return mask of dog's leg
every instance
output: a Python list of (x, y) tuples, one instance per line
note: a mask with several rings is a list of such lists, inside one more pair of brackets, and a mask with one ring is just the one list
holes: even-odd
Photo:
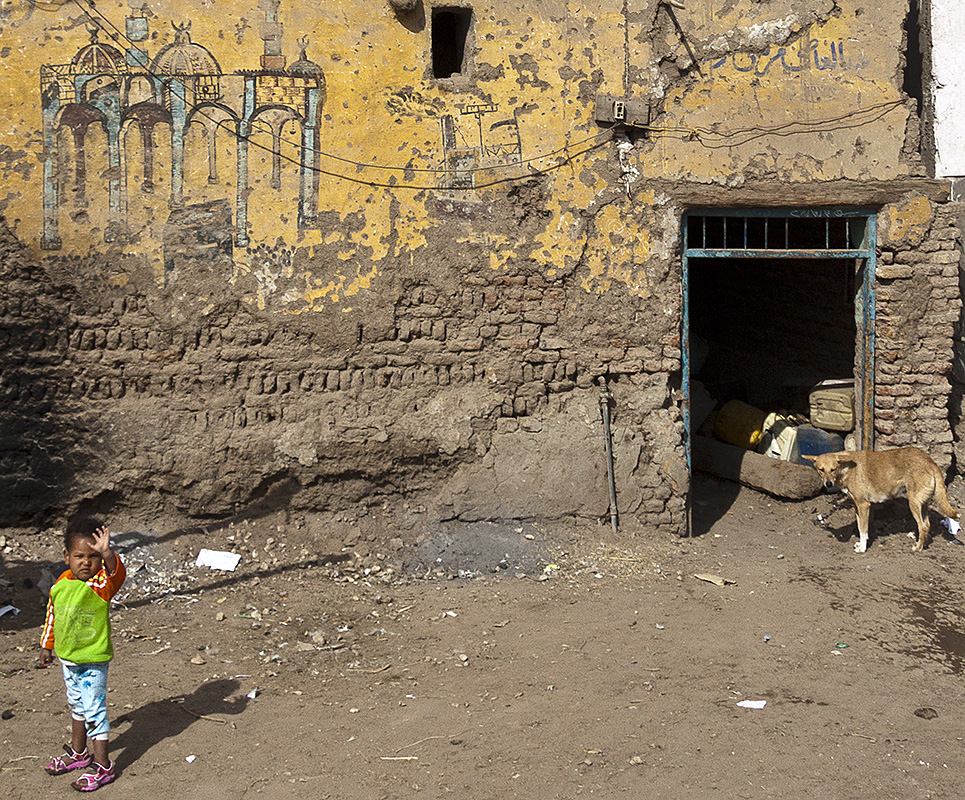
[(928, 543), (930, 530), (930, 522), (927, 502), (924, 505), (920, 500), (909, 498), (909, 506), (912, 514), (918, 526), (918, 539), (913, 549), (915, 551), (922, 551)]
[(854, 546), (855, 553), (862, 553), (866, 552), (868, 544), (868, 535), (870, 508), (870, 503), (866, 502), (860, 503), (855, 499), (856, 514), (859, 536), (859, 540)]

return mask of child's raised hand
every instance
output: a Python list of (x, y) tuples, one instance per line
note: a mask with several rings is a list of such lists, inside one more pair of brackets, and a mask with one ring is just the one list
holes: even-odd
[(92, 546), (93, 550), (106, 559), (111, 550), (110, 545), (110, 535), (107, 526), (102, 526), (93, 533), (94, 542)]

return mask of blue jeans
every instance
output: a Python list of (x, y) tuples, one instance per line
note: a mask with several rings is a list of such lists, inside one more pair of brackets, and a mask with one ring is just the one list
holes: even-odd
[(62, 664), (68, 704), (73, 718), (85, 721), (88, 737), (94, 739), (106, 739), (110, 730), (107, 713), (106, 688), (109, 662), (99, 662), (73, 665)]

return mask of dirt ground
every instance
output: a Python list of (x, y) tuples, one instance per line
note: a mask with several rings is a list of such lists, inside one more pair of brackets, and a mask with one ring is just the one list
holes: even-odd
[[(113, 613), (116, 656), (109, 676), (113, 757), (121, 775), (100, 796), (324, 798), (498, 797), (789, 798), (945, 798), (965, 796), (963, 547), (934, 522), (935, 540), (923, 554), (912, 553), (911, 516), (899, 505), (878, 512), (868, 553), (856, 555), (853, 513), (826, 496), (789, 504), (715, 479), (698, 477), (693, 538), (615, 537), (607, 525), (549, 529), (517, 524), (428, 531), (418, 548), (364, 537), (352, 520), (291, 520), (279, 515), (206, 530), (117, 534), (114, 541), (133, 573)], [(53, 533), (8, 532), (0, 543), (0, 607), (10, 601), (21, 613), (0, 616), (0, 769), (6, 796), (33, 800), (70, 794), (68, 776), (48, 777), (41, 768), (66, 740), (68, 724), (60, 670), (36, 668), (44, 592), (60, 550)], [(200, 547), (242, 553), (237, 572), (222, 572), (193, 566)], [(763, 708), (740, 707), (745, 700), (767, 701)]]

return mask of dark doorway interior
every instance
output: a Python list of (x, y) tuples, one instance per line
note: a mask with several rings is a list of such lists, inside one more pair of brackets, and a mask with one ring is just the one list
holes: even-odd
[[(689, 212), (684, 219), (684, 268), (688, 452), (692, 469), (703, 470), (709, 480), (691, 482), (691, 533), (699, 536), (726, 502), (729, 486), (736, 496), (738, 481), (753, 477), (781, 497), (786, 470), (768, 470), (763, 462), (742, 457), (748, 448), (766, 457), (807, 465), (802, 456), (850, 446), (873, 447), (871, 431), (863, 422), (872, 418), (874, 342), (874, 300), (869, 277), (874, 274), (874, 216), (866, 211), (841, 209), (731, 210)], [(718, 493), (713, 508), (698, 496), (709, 481), (718, 480)], [(826, 380), (815, 406), (811, 406), (812, 389)]]
[(700, 381), (718, 405), (737, 398), (768, 412), (782, 410), (806, 414), (808, 390), (821, 380), (854, 377), (856, 336), (855, 293), (861, 281), (853, 260), (836, 258), (716, 258), (691, 258), (689, 262), (690, 344), (692, 381)]

